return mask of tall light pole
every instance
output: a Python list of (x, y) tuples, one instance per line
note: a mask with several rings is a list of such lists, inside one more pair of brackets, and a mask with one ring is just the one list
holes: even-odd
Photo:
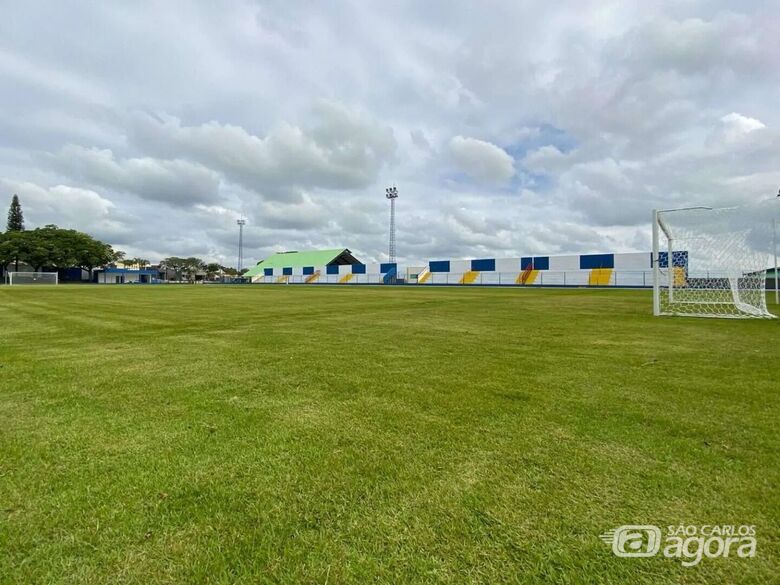
[(394, 184), (394, 186), (386, 188), (386, 197), (390, 202), (390, 219), (389, 242), (389, 247), (388, 254), (390, 263), (395, 263), (396, 259), (395, 212), (395, 201), (398, 197), (398, 191)]
[(773, 218), (773, 239), (774, 261), (774, 273), (775, 295), (775, 303), (780, 305), (780, 275), (778, 269), (777, 235), (777, 222), (776, 218)]
[(239, 227), (238, 255), (238, 263), (237, 268), (239, 275), (243, 267), (243, 229), (247, 219), (241, 218), (236, 222)]
[[(774, 273), (775, 295), (775, 303), (780, 305), (780, 275), (778, 272), (778, 258), (777, 235), (777, 213), (773, 219), (773, 241), (774, 263)], [(780, 198), (780, 191), (779, 189), (777, 197)]]

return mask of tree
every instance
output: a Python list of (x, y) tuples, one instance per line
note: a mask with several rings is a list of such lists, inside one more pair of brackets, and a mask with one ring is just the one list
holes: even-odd
[(175, 272), (177, 280), (181, 280), (181, 273), (185, 264), (185, 260), (179, 257), (174, 256), (172, 257), (168, 257), (164, 259), (160, 262), (160, 268), (167, 270), (172, 270)]
[(193, 257), (189, 257), (184, 260), (184, 265), (183, 269), (188, 281), (192, 283), (196, 281), (197, 273), (205, 270), (206, 266), (205, 262), (198, 258)]
[(223, 267), (218, 263), (211, 262), (213, 263), (208, 263), (205, 267), (206, 275), (209, 280), (213, 280), (217, 275), (224, 272)]
[(14, 193), (8, 213), (7, 224), (7, 232), (19, 232), (24, 231), (24, 223), (23, 214), (18, 196)]
[(30, 232), (11, 231), (1, 235), (0, 241), (0, 263), (4, 266), (14, 262), (16, 272), (20, 261), (25, 261), (30, 247), (30, 239), (26, 234)]
[(38, 271), (44, 268), (57, 268), (80, 267), (91, 271), (96, 267), (104, 266), (115, 261), (118, 253), (109, 245), (99, 241), (84, 233), (73, 230), (62, 229), (53, 224), (32, 230), (8, 232), (0, 238), (0, 264), (24, 261)]
[(81, 267), (87, 270), (91, 273), (94, 268), (107, 266), (117, 261), (119, 254), (125, 254), (120, 251), (116, 251), (109, 245), (93, 239), (85, 234), (79, 234), (82, 236), (86, 236), (81, 242), (74, 265)]
[(160, 262), (160, 267), (162, 268), (175, 270), (177, 280), (181, 280), (183, 276), (189, 282), (195, 282), (197, 273), (206, 269), (206, 265), (201, 259), (193, 257), (186, 258), (174, 257), (166, 258)]
[(36, 272), (41, 270), (45, 267), (63, 267), (70, 265), (71, 251), (72, 245), (67, 236), (59, 233), (59, 228), (53, 225), (49, 225), (30, 231), (24, 232), (22, 237), (27, 244), (24, 256), (24, 261), (33, 267)]

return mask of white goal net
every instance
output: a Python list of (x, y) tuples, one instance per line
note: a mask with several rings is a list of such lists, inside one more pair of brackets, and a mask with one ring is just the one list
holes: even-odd
[(8, 272), (6, 275), (6, 282), (10, 285), (21, 285), (54, 284), (54, 285), (58, 284), (58, 274), (55, 272)]
[(774, 318), (767, 308), (766, 287), (767, 269), (773, 262), (774, 232), (780, 206), (780, 200), (769, 200), (756, 205), (728, 208), (693, 208), (653, 212), (654, 314), (733, 318)]

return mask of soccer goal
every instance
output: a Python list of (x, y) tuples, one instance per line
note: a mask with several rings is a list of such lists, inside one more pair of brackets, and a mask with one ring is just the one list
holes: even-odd
[(767, 308), (766, 287), (766, 271), (773, 261), (773, 237), (780, 204), (780, 200), (769, 200), (756, 205), (728, 208), (697, 207), (653, 212), (653, 253), (654, 314), (730, 318), (774, 318)]
[(58, 273), (54, 272), (6, 272), (6, 282), (10, 285), (19, 285), (54, 284), (54, 285), (58, 284)]

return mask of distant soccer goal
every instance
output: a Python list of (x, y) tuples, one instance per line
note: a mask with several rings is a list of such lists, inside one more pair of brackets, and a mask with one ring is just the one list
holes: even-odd
[(54, 285), (58, 284), (58, 273), (54, 272), (8, 272), (6, 275), (6, 282), (10, 285), (38, 285), (36, 284)]
[(774, 318), (767, 308), (766, 289), (766, 271), (773, 261), (773, 236), (780, 206), (780, 201), (770, 200), (754, 205), (719, 209), (702, 207), (657, 211), (653, 213), (654, 314), (730, 318)]

